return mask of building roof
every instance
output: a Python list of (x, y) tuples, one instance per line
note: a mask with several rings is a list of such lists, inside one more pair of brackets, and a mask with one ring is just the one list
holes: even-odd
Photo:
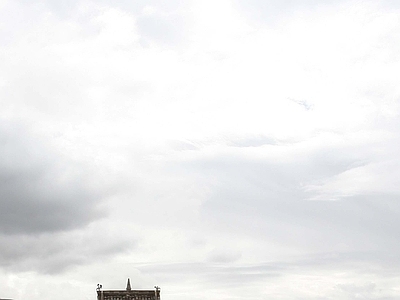
[(131, 287), (130, 280), (128, 277), (127, 285), (125, 290), (102, 290), (102, 286), (98, 284), (97, 293), (97, 300), (160, 300), (160, 288), (156, 286), (154, 290), (132, 290)]

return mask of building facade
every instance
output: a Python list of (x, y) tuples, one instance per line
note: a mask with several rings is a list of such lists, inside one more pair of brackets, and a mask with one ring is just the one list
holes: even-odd
[(154, 290), (132, 290), (131, 287), (129, 278), (128, 277), (127, 286), (125, 290), (102, 290), (102, 285), (98, 284), (97, 289), (97, 300), (160, 300), (160, 288), (156, 285)]

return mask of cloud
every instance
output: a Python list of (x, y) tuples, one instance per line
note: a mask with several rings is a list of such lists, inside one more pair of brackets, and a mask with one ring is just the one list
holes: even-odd
[(0, 196), (2, 200), (0, 204), (0, 224), (1, 232), (10, 234), (31, 233), (35, 234), (68, 230), (84, 226), (102, 216), (98, 206), (101, 201), (101, 196), (99, 192), (89, 186), (91, 181), (84, 179), (87, 175), (82, 165), (55, 153), (43, 144), (40, 139), (36, 139), (26, 130), (13, 123), (2, 121), (0, 128), (1, 153), (0, 166)]
[(9, 272), (22, 272), (33, 271), (39, 274), (60, 274), (79, 266), (92, 264), (100, 260), (104, 260), (119, 254), (133, 250), (136, 246), (136, 240), (131, 237), (128, 239), (113, 230), (110, 226), (97, 222), (80, 229), (65, 231), (61, 233), (43, 233), (39, 235), (26, 234), (10, 235), (0, 234), (0, 266)]
[[(245, 1), (247, 2), (234, 1), (235, 4), (248, 15), (250, 20), (264, 23), (275, 24), (281, 21), (282, 19), (287, 20), (296, 15), (300, 15), (309, 12), (316, 12), (323, 13), (328, 11), (332, 11), (353, 5), (354, 6), (360, 5), (355, 1), (341, 0), (337, 1), (327, 0), (322, 1), (314, 0), (293, 1), (289, 0), (280, 1), (276, 0), (266, 0), (268, 1), (257, 0)], [(389, 10), (397, 9), (400, 8), (396, 2), (389, 0), (379, 1), (379, 7)], [(376, 5), (376, 3), (372, 1), (364, 1), (363, 5)]]
[[(356, 257), (346, 257), (346, 253), (341, 256), (333, 253), (329, 253), (322, 255), (315, 255), (309, 254), (303, 257), (298, 256), (290, 261), (280, 261), (251, 264), (202, 264), (198, 263), (186, 264), (157, 264), (137, 266), (143, 273), (152, 273), (157, 274), (157, 278), (161, 285), (162, 291), (167, 298), (180, 297), (191, 292), (196, 299), (215, 299), (215, 295), (222, 299), (229, 299), (233, 292), (236, 297), (255, 299), (273, 297), (277, 299), (292, 299), (294, 293), (298, 299), (342, 299), (357, 299), (357, 294), (372, 297), (369, 299), (392, 299), (396, 288), (396, 283), (388, 284), (381, 280), (381, 274), (370, 261), (370, 257), (363, 260)], [(180, 287), (174, 293), (171, 289), (175, 284)], [(345, 266), (347, 272), (341, 272)]]
[(33, 271), (44, 274), (53, 274), (62, 273), (74, 266), (87, 265), (101, 259), (132, 250), (135, 246), (137, 240), (131, 236), (122, 236), (109, 225), (104, 224), (106, 216), (105, 205), (107, 199), (110, 195), (110, 183), (103, 183), (101, 170), (88, 163), (66, 156), (50, 142), (35, 134), (25, 126), (15, 122), (2, 120), (0, 124), (0, 199), (0, 267), (11, 272), (20, 272)]
[(237, 252), (229, 251), (229, 249), (215, 249), (210, 253), (209, 257), (209, 261), (215, 263), (231, 263), (238, 260), (241, 256), (241, 253)]
[(148, 46), (153, 42), (169, 45), (175, 47), (184, 41), (188, 33), (190, 25), (183, 12), (183, 8), (179, 9), (175, 8), (174, 10), (162, 8), (159, 4), (154, 6), (148, 5), (143, 8), (138, 17), (137, 22), (138, 29), (143, 43)]
[[(0, 11), (0, 72), (0, 290), (25, 298), (50, 299), (68, 297), (92, 299), (96, 282), (118, 287), (132, 273), (139, 287), (161, 285), (165, 299), (229, 299), (235, 298), (314, 299), (354, 299), (358, 296), (382, 299), (396, 296), (399, 215), (397, 174), (399, 141), (398, 42), (397, 36), (399, 25), (395, 6), (364, 1), (253, 1), (242, 3), (231, 1), (95, 1), (72, 1), (67, 4), (46, 0), (39, 3), (3, 0)], [(65, 283), (69, 293), (58, 294)], [(49, 282), (58, 288), (49, 290)]]
[[(197, 182), (202, 181), (202, 185), (206, 187), (207, 194), (200, 205), (200, 218), (207, 230), (215, 236), (217, 231), (221, 239), (233, 235), (261, 242), (281, 245), (289, 253), (305, 253), (309, 251), (347, 251), (396, 252), (400, 245), (395, 240), (399, 207), (397, 199), (399, 191), (393, 171), (397, 164), (390, 151), (386, 155), (387, 163), (377, 168), (376, 161), (384, 162), (380, 152), (378, 156), (375, 151), (382, 148), (382, 138), (374, 139), (372, 134), (365, 136), (370, 138), (361, 141), (344, 134), (336, 140), (329, 137), (331, 144), (314, 143), (313, 139), (297, 143), (268, 144), (250, 148), (228, 146), (220, 148), (221, 153), (210, 156), (198, 153), (197, 159), (183, 162), (183, 169), (196, 170)], [(347, 192), (346, 186), (338, 184), (329, 188), (323, 186), (319, 189), (311, 189), (312, 184), (320, 180), (336, 182), (336, 178), (359, 169), (368, 170), (373, 179), (362, 185), (356, 185), (369, 177), (357, 172), (357, 176), (346, 176), (341, 182), (348, 184), (352, 189), (352, 193)], [(239, 238), (234, 238), (231, 242), (232, 248), (243, 251), (243, 244), (238, 243)], [(395, 137), (383, 141), (392, 145), (397, 142)], [(268, 249), (264, 254), (258, 253), (262, 257), (268, 258)], [(330, 197), (333, 191), (338, 197)], [(324, 138), (316, 135), (315, 139)], [(221, 245), (217, 238), (216, 244)], [(388, 145), (387, 149), (393, 148)]]

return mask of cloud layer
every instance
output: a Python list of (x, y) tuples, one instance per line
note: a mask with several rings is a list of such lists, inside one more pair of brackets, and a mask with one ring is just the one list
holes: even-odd
[(399, 162), (399, 90), (397, 81), (399, 44), (398, 5), (390, 1), (236, 1), (89, 1), (83, 0), (64, 3), (47, 0), (34, 3), (23, 1), (0, 1), (0, 261), (0, 297), (20, 299), (93, 298), (95, 285), (100, 282), (107, 288), (124, 288), (126, 277), (131, 277), (134, 288), (149, 288), (160, 284), (164, 299), (227, 299), (238, 298), (271, 299), (398, 299), (399, 201), (400, 190), (397, 173)]

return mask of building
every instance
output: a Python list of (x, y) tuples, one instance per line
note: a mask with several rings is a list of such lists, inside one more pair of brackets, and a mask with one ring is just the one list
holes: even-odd
[(97, 300), (160, 300), (160, 288), (156, 285), (154, 290), (131, 290), (130, 280), (128, 277), (127, 285), (125, 290), (102, 290), (102, 285), (98, 284), (97, 287)]

